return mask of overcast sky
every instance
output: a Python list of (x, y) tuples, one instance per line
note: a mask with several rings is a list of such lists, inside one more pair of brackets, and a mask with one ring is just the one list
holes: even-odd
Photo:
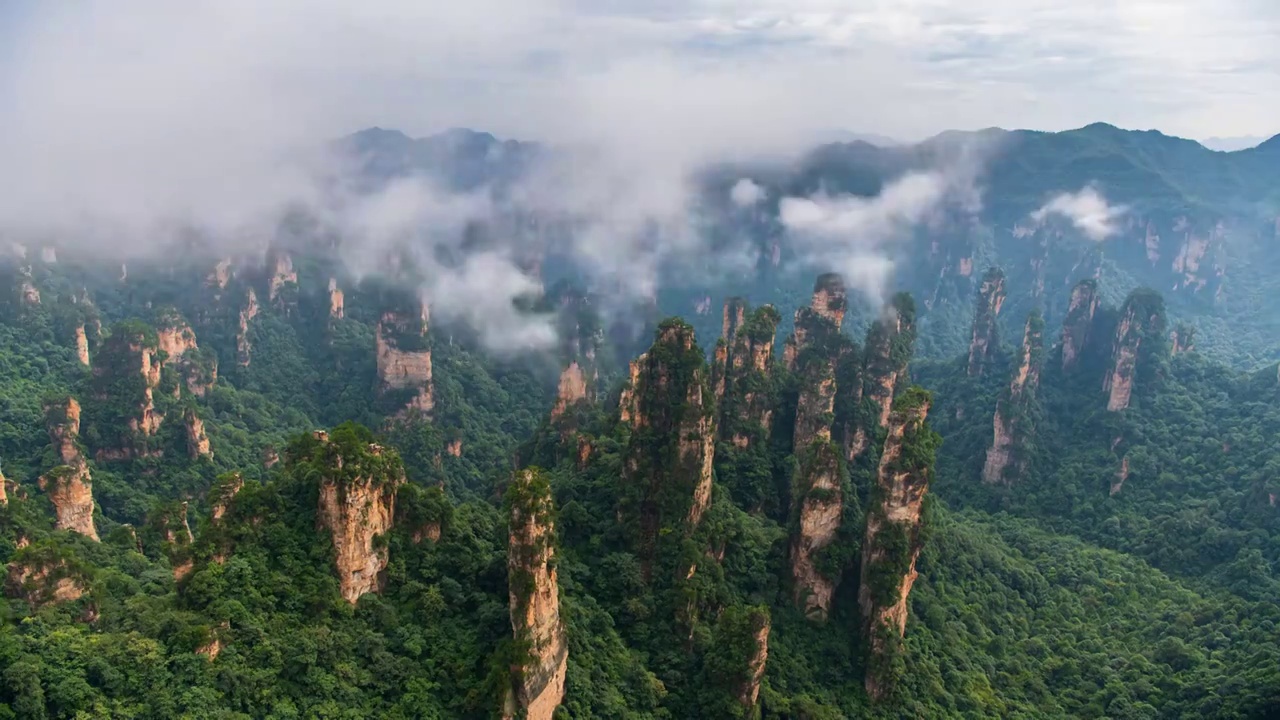
[(840, 128), (914, 140), (948, 128), (1013, 127), (1064, 129), (1099, 121), (1196, 137), (1274, 134), (1280, 108), (1280, 4), (1271, 0), (679, 0), (273, 0), (0, 0), (0, 124), (55, 126), (58, 131), (113, 132), (159, 120), (201, 125), (201, 132), (248, 126), (270, 135), (335, 135), (374, 124), (422, 135), (452, 126), (476, 127), (511, 136), (558, 139), (593, 135), (659, 137), (674, 130), (726, 145), (779, 143), (792, 134)]

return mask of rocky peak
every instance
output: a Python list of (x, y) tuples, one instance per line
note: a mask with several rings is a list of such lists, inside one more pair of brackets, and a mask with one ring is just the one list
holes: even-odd
[(1062, 368), (1064, 372), (1072, 370), (1075, 366), (1088, 341), (1100, 300), (1095, 279), (1083, 279), (1075, 285), (1071, 293), (1070, 300), (1062, 331)]
[(405, 408), (405, 412), (415, 412), (427, 417), (434, 408), (432, 357), (427, 334), (430, 319), (425, 305), (417, 300), (414, 311), (392, 310), (383, 313), (375, 332), (378, 377), (383, 391), (390, 391), (411, 389), (417, 392)]
[(998, 347), (997, 325), (998, 317), (1006, 296), (1005, 285), (1005, 275), (1001, 269), (993, 267), (986, 271), (978, 290), (968, 358), (968, 376), (982, 376), (985, 367)]
[(941, 439), (927, 424), (926, 417), (931, 401), (930, 393), (914, 386), (902, 394), (895, 402), (889, 419), (888, 430), (867, 514), (862, 556), (859, 601), (866, 637), (868, 657), (865, 685), (868, 695), (874, 700), (882, 700), (890, 691), (890, 671), (896, 654), (901, 652), (901, 638), (905, 630), (908, 596), (917, 576), (915, 566), (921, 547), (920, 536), (922, 503), (931, 479), (935, 451)]
[(173, 311), (162, 315), (156, 326), (157, 349), (166, 353), (166, 362), (176, 365), (187, 351), (197, 349), (197, 343), (195, 333), (185, 319)]
[(90, 358), (87, 334), (84, 325), (82, 324), (75, 328), (75, 342), (77, 358), (81, 364), (87, 367), (90, 366)]
[(658, 328), (653, 346), (632, 364), (632, 379), (623, 403), (624, 418), (633, 427), (625, 456), (623, 471), (623, 512), (636, 522), (638, 551), (647, 577), (658, 552), (661, 537), (670, 533), (682, 538), (698, 526), (710, 501), (716, 430), (715, 401), (708, 384), (704, 355), (695, 342), (693, 327), (677, 319), (669, 319)]
[(847, 297), (842, 278), (838, 274), (827, 273), (817, 277), (810, 305), (796, 310), (793, 332), (784, 345), (784, 362), (789, 370), (795, 370), (799, 353), (805, 348), (811, 346), (809, 339), (810, 333), (816, 333), (825, 338), (829, 338), (840, 330), (847, 303)]
[[(908, 364), (911, 358), (916, 334), (915, 321), (915, 305), (910, 295), (899, 292), (883, 309), (880, 316), (868, 330), (861, 373), (861, 397), (858, 402), (848, 401), (856, 410), (851, 426), (845, 429), (845, 457), (851, 462), (865, 452), (877, 428), (887, 427), (896, 389), (900, 381), (905, 377)], [(857, 393), (856, 388), (851, 387), (851, 392)]]
[(340, 426), (331, 435), (317, 434), (291, 448), (289, 458), (291, 469), (306, 464), (320, 479), (317, 526), (330, 532), (335, 552), (335, 561), (342, 597), (354, 605), (362, 594), (381, 591), (388, 554), (386, 543), (376, 540), (392, 528), (397, 490), (404, 481), (404, 471), (398, 454), (371, 442), (372, 436), (368, 431), (349, 426)]
[(54, 508), (56, 517), (55, 527), (80, 533), (97, 542), (98, 538), (93, 518), (94, 506), (90, 471), (79, 445), (79, 436), (81, 409), (77, 400), (69, 397), (64, 402), (45, 406), (46, 421), (50, 437), (62, 464), (53, 468), (39, 479), (39, 485), (47, 494)]
[(798, 525), (791, 541), (789, 552), (794, 600), (807, 616), (816, 620), (825, 620), (830, 609), (835, 590), (840, 578), (837, 572), (819, 569), (818, 555), (834, 541), (841, 526), (844, 501), (838, 449), (827, 439), (816, 439), (811, 443), (796, 450), (799, 462), (792, 502), (797, 508)]
[(819, 276), (816, 281), (810, 307), (816, 314), (832, 323), (837, 329), (841, 326), (847, 307), (847, 293), (842, 276), (836, 273), (826, 273)]
[(1165, 316), (1163, 300), (1155, 291), (1140, 288), (1130, 294), (1122, 310), (1121, 317), (1116, 329), (1110, 368), (1104, 379), (1104, 392), (1108, 393), (1108, 410), (1114, 412), (1128, 408), (1132, 394), (1134, 380), (1141, 363), (1161, 351), (1165, 336)]
[(725, 303), (723, 327), (727, 333), (717, 344), (712, 370), (712, 382), (720, 410), (719, 427), (721, 437), (732, 442), (737, 448), (747, 448), (753, 443), (767, 438), (772, 422), (774, 402), (772, 387), (772, 353), (780, 316), (773, 307), (767, 305), (749, 313), (746, 303), (740, 298), (732, 298)]
[(286, 252), (276, 250), (268, 253), (268, 300), (273, 303), (279, 299), (282, 291), (287, 284), (297, 284), (297, 274), (293, 267), (292, 257)]
[[(983, 481), (989, 484), (1012, 481), (1006, 472), (1013, 457), (1019, 453), (1019, 446), (1031, 429), (1029, 416), (1038, 384), (1043, 351), (1043, 321), (1038, 311), (1034, 311), (1027, 319), (1017, 361), (1008, 389), (998, 401), (993, 421), (993, 443), (988, 449), (982, 475)], [(1016, 465), (1018, 475), (1026, 468), (1026, 457), (1020, 457)]]
[(508, 574), (510, 619), (518, 655), (511, 667), (511, 681), (504, 709), (504, 717), (528, 720), (551, 720), (563, 699), (568, 655), (564, 624), (561, 618), (558, 582), (555, 564), (555, 544), (551, 490), (547, 475), (540, 470), (531, 468), (517, 472), (505, 494), (510, 514), (509, 527)]
[(588, 391), (585, 373), (575, 359), (561, 373), (559, 380), (556, 400), (550, 416), (555, 420), (562, 416), (567, 410), (578, 402), (587, 400)]

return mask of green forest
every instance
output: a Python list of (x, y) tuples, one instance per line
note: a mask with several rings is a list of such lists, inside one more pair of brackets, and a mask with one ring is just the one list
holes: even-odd
[(414, 292), (386, 281), (351, 279), (325, 257), (277, 252), (260, 259), (105, 269), (68, 261), (7, 268), (0, 282), (0, 560), (7, 566), (0, 612), (0, 718), (791, 718), (1266, 718), (1280, 714), (1280, 380), (1275, 366), (1244, 372), (1194, 350), (1194, 332), (1169, 318), (1161, 294), (1142, 288), (1121, 296), (1102, 279), (1078, 284), (1054, 321), (978, 294), (960, 332), (967, 354), (914, 353), (917, 299), (903, 293), (868, 311), (849, 306), (838, 277), (820, 276), (812, 296), (778, 308), (727, 298), (719, 338), (677, 317), (649, 324), (638, 340), (612, 332), (590, 295), (563, 286), (539, 312), (555, 312), (563, 341), (555, 351), (508, 357), (488, 353), (464, 330), (435, 325)]

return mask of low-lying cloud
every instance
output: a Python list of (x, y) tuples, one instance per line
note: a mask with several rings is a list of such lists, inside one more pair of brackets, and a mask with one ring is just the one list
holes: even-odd
[(1051, 215), (1056, 215), (1067, 219), (1081, 232), (1094, 241), (1102, 241), (1116, 234), (1119, 230), (1118, 222), (1127, 211), (1127, 207), (1122, 205), (1116, 206), (1109, 204), (1105, 197), (1094, 186), (1086, 186), (1076, 193), (1063, 192), (1057, 195), (1031, 214), (1031, 218), (1037, 222), (1042, 222)]

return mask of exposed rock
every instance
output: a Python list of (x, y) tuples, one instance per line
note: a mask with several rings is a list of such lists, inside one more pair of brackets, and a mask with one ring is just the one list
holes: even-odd
[(556, 400), (551, 413), (552, 420), (558, 419), (571, 407), (580, 401), (587, 400), (587, 385), (586, 378), (582, 369), (576, 361), (572, 361), (560, 376)]
[(827, 438), (818, 438), (797, 451), (801, 458), (793, 501), (798, 507), (798, 528), (791, 541), (790, 558), (794, 600), (810, 619), (823, 620), (827, 617), (839, 575), (832, 573), (824, 573), (818, 569), (817, 555), (833, 542), (840, 528), (843, 510), (843, 500), (838, 451)]
[(657, 331), (654, 346), (632, 364), (632, 381), (623, 406), (626, 420), (633, 428), (623, 465), (624, 507), (636, 517), (638, 527), (637, 550), (647, 579), (658, 551), (659, 537), (675, 531), (678, 538), (691, 533), (700, 522), (710, 500), (716, 429), (714, 398), (708, 386), (704, 355), (695, 343), (693, 327), (674, 319), (665, 321)]
[(775, 404), (772, 391), (772, 352), (780, 316), (772, 306), (763, 306), (747, 315), (745, 301), (735, 297), (725, 303), (723, 328), (728, 332), (718, 343), (712, 372), (713, 384), (720, 409), (720, 435), (739, 448), (748, 448), (753, 442), (767, 440)]
[(5, 586), (5, 595), (27, 602), (33, 610), (50, 605), (59, 605), (79, 600), (88, 590), (88, 579), (84, 571), (77, 567), (74, 561), (62, 556), (50, 547), (41, 548), (31, 547), (20, 551), (8, 565)]
[(232, 274), (232, 261), (230, 258), (220, 259), (207, 279), (207, 284), (220, 290), (226, 289)]
[(195, 333), (186, 321), (176, 314), (167, 316), (159, 321), (156, 329), (157, 341), (157, 349), (166, 353), (166, 362), (176, 365), (187, 351), (197, 349), (197, 343)]
[[(982, 477), (985, 483), (1010, 483), (1013, 479), (1006, 472), (1014, 456), (1018, 454), (1018, 447), (1031, 429), (1028, 415), (1033, 404), (1039, 380), (1043, 341), (1043, 322), (1037, 310), (1028, 317), (1016, 366), (1007, 391), (998, 401), (993, 421), (993, 441), (987, 452)], [(1016, 475), (1021, 475), (1026, 466), (1026, 459), (1021, 457), (1016, 466)]]
[(1171, 353), (1174, 355), (1191, 352), (1195, 350), (1195, 328), (1185, 324), (1180, 324), (1170, 333)]
[(344, 292), (338, 287), (336, 278), (330, 278), (328, 283), (329, 303), (329, 317), (332, 319), (341, 319), (345, 317), (344, 304)]
[(563, 699), (568, 655), (564, 624), (561, 618), (555, 551), (551, 490), (546, 475), (537, 469), (527, 469), (517, 473), (506, 493), (510, 509), (508, 558), (510, 619), (517, 648), (521, 655), (511, 666), (511, 684), (503, 713), (505, 718), (521, 718), (525, 720), (550, 720)]
[(31, 306), (37, 306), (41, 304), (41, 297), (40, 293), (29, 276), (24, 276), (20, 284), (20, 294), (24, 305)]
[(244, 484), (243, 478), (239, 472), (234, 472), (219, 477), (217, 482), (210, 490), (208, 499), (211, 507), (211, 520), (216, 523), (223, 519), (236, 495), (242, 488)]
[(1121, 491), (1125, 482), (1128, 478), (1130, 474), (1129, 459), (1127, 454), (1122, 458), (1120, 467), (1116, 473), (1115, 478), (1110, 487), (1109, 495), (1113, 496)]
[(1062, 368), (1064, 372), (1072, 370), (1075, 366), (1088, 341), (1100, 300), (1095, 279), (1085, 279), (1076, 284), (1071, 293), (1070, 301), (1062, 329)]
[(1116, 332), (1110, 369), (1104, 380), (1104, 391), (1108, 393), (1108, 410), (1114, 412), (1128, 408), (1140, 359), (1148, 356), (1157, 349), (1144, 346), (1144, 342), (1149, 346), (1163, 341), (1165, 330), (1165, 318), (1162, 298), (1154, 291), (1139, 289), (1131, 293), (1125, 304)]
[(83, 324), (76, 328), (75, 337), (75, 341), (77, 357), (80, 363), (87, 367), (90, 365), (90, 359), (87, 335)]
[(297, 275), (293, 267), (291, 256), (287, 252), (273, 251), (268, 254), (268, 298), (270, 302), (276, 302), (286, 284), (297, 284)]
[(645, 358), (645, 354), (629, 363), (629, 378), (621, 393), (619, 401), (620, 421), (637, 428), (642, 419), (637, 415), (636, 388), (638, 384), (641, 367), (641, 363)]
[(270, 469), (280, 462), (280, 457), (277, 451), (274, 447), (269, 446), (264, 449), (262, 455), (262, 461), (265, 469)]
[(961, 257), (957, 264), (957, 274), (962, 277), (971, 277), (973, 270), (973, 260), (969, 257)]
[(0, 506), (4, 506), (8, 504), (7, 489), (8, 481), (4, 476), (2, 471), (0, 471)]
[(420, 304), (417, 314), (390, 311), (383, 314), (375, 332), (378, 376), (383, 390), (417, 389), (416, 393), (403, 412), (416, 412), (424, 416), (429, 416), (434, 407), (434, 398), (431, 351), (427, 341), (428, 317), (426, 306)]
[(168, 507), (156, 517), (155, 522), (164, 540), (164, 551), (170, 562), (175, 582), (180, 582), (190, 575), (194, 568), (194, 562), (191, 550), (194, 543), (194, 536), (190, 528), (187, 515), (189, 503), (183, 502)]
[(747, 710), (746, 717), (759, 717), (756, 710), (761, 682), (766, 668), (768, 655), (768, 640), (771, 628), (771, 621), (767, 610), (762, 608), (751, 611), (750, 616), (752, 635), (750, 648), (751, 652), (747, 665), (747, 677), (737, 693), (738, 702)]
[(247, 291), (246, 302), (239, 314), (239, 324), (236, 338), (238, 361), (243, 368), (250, 365), (252, 347), (249, 335), (249, 324), (258, 314), (260, 310), (254, 290), (250, 287)]
[(211, 662), (217, 658), (223, 648), (223, 643), (218, 635), (214, 632), (206, 642), (202, 644), (195, 650), (196, 654), (204, 656)]
[(1004, 272), (998, 268), (994, 267), (987, 270), (979, 287), (969, 349), (967, 372), (970, 377), (981, 376), (999, 345), (997, 330), (999, 314), (1006, 296)]
[(54, 507), (56, 516), (55, 527), (80, 533), (95, 541), (99, 540), (93, 518), (94, 504), (90, 471), (78, 443), (80, 425), (81, 407), (74, 398), (67, 398), (63, 403), (45, 406), (48, 431), (62, 464), (52, 469), (39, 479), (39, 485), (48, 495)]
[(374, 541), (392, 528), (397, 488), (405, 481), (398, 454), (374, 444), (362, 448), (356, 443), (332, 444), (327, 437), (319, 438), (325, 474), (320, 485), (317, 524), (330, 532), (335, 550), (336, 565), (342, 597), (353, 605), (364, 593), (380, 591), (388, 558), (386, 544)]
[(449, 442), (446, 447), (446, 453), (453, 457), (461, 457), (463, 449), (463, 442), (461, 438), (455, 438)]
[(917, 576), (915, 565), (921, 548), (920, 535), (922, 503), (931, 479), (934, 453), (941, 438), (927, 426), (926, 419), (931, 400), (929, 393), (919, 388), (911, 388), (895, 401), (867, 516), (862, 555), (859, 601), (869, 654), (865, 682), (867, 693), (874, 700), (882, 700), (890, 692), (888, 671), (896, 653), (901, 652), (900, 641), (905, 630), (908, 596)]
[(189, 454), (193, 460), (202, 457), (211, 458), (213, 454), (210, 447), (210, 443), (205, 431), (203, 422), (192, 407), (185, 411), (185, 425)]
[(136, 415), (129, 417), (126, 424), (130, 432), (128, 436), (118, 435), (104, 447), (98, 449), (96, 457), (100, 460), (110, 460), (159, 456), (161, 451), (149, 447), (148, 439), (156, 435), (164, 419), (154, 404), (154, 390), (161, 380), (161, 362), (156, 354), (158, 350), (158, 335), (144, 325), (119, 326), (104, 342), (96, 356), (93, 370), (95, 395), (100, 400), (108, 400), (113, 403), (135, 402), (137, 408)]
[(867, 333), (861, 377), (861, 398), (856, 398), (857, 418), (845, 431), (845, 458), (852, 463), (866, 451), (876, 428), (887, 427), (895, 393), (900, 380), (904, 377), (912, 354), (915, 337), (915, 305), (910, 296), (899, 292), (885, 308), (878, 320), (872, 324)]

